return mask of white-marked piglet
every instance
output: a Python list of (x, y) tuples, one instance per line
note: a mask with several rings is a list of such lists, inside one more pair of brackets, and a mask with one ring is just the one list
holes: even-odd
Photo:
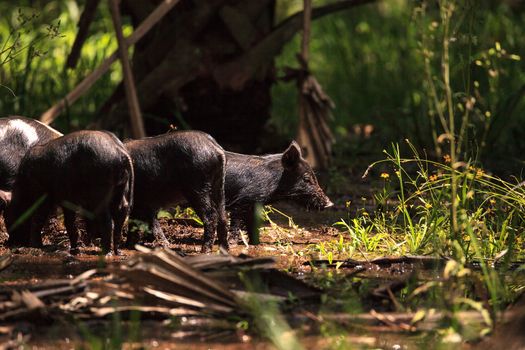
[(29, 118), (16, 116), (5, 118), (0, 118), (0, 215), (10, 201), (11, 192), (17, 171), (21, 160), (29, 148), (36, 145), (44, 144), (63, 135), (60, 132), (36, 120)]
[(25, 246), (42, 247), (41, 230), (51, 212), (59, 205), (63, 210), (66, 229), (69, 236), (72, 254), (78, 252), (78, 231), (74, 221), (77, 213), (84, 217), (88, 233), (91, 237), (101, 237), (102, 251), (109, 253), (113, 241), (113, 252), (117, 255), (123, 225), (129, 213), (133, 195), (133, 168), (130, 156), (118, 138), (110, 132), (100, 131), (77, 131), (44, 144), (31, 147), (21, 161), (13, 188), (11, 203), (5, 213), (5, 220), (9, 235), (8, 246)]

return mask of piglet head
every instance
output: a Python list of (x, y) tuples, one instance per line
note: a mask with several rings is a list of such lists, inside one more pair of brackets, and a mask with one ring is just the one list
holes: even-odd
[(333, 206), (333, 204), (321, 188), (311, 167), (302, 156), (301, 149), (297, 142), (293, 141), (285, 151), (282, 156), (282, 165), (284, 169), (280, 185), (281, 194), (285, 197), (290, 199), (308, 208), (323, 209)]

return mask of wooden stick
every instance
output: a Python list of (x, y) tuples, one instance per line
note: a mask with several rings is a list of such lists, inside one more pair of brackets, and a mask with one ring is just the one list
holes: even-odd
[[(114, 52), (102, 62), (100, 66), (87, 76), (70, 92), (65, 97), (43, 113), (40, 117), (40, 121), (46, 124), (50, 124), (67, 106), (70, 106), (90, 88), (109, 68), (118, 58), (117, 52)], [(163, 0), (159, 5), (140, 25), (130, 36), (125, 39), (126, 46), (132, 46), (137, 42), (159, 21), (181, 0)]]
[(302, 47), (301, 54), (304, 61), (307, 66), (309, 58), (309, 48), (310, 34), (312, 11), (311, 0), (304, 0), (303, 26)]
[(315, 125), (308, 125), (308, 115), (310, 112), (308, 102), (307, 91), (304, 90), (308, 73), (309, 39), (310, 39), (311, 12), (311, 0), (303, 0), (303, 15), (302, 19), (303, 29), (301, 47), (301, 51), (298, 57), (300, 65), (300, 71), (298, 83), (299, 95), (299, 121), (297, 139), (300, 145), (306, 149), (307, 153), (305, 157), (312, 167), (316, 168), (323, 167), (319, 163), (320, 157), (317, 153), (317, 148), (312, 134), (315, 133)]
[(128, 47), (126, 44), (122, 30), (122, 24), (119, 9), (118, 0), (109, 0), (110, 10), (115, 30), (118, 43), (118, 50), (122, 67), (125, 92), (129, 110), (131, 127), (132, 137), (137, 138), (141, 138), (146, 136), (138, 98), (137, 95), (130, 63), (128, 55)]
[[(373, 325), (379, 323), (385, 323), (391, 326), (396, 325), (402, 325), (399, 329), (412, 330), (410, 331), (435, 329), (438, 324), (444, 319), (448, 317), (455, 317), (463, 323), (482, 323), (486, 321), (484, 317), (479, 311), (461, 311), (454, 313), (447, 311), (436, 311), (428, 310), (424, 318), (413, 324), (415, 313), (381, 313), (371, 310), (370, 312), (358, 314), (342, 313), (335, 313), (315, 315), (315, 318), (307, 314), (295, 314), (292, 316), (295, 321), (313, 320), (319, 322), (334, 322), (340, 324), (358, 324)], [(522, 314), (523, 310), (520, 309), (516, 310), (508, 310), (497, 315), (499, 322), (505, 323), (510, 321)]]

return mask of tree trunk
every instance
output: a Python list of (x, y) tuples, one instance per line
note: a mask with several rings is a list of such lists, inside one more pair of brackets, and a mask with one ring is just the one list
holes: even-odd
[[(226, 87), (214, 75), (215, 69), (241, 56), (261, 38), (265, 37), (273, 28), (275, 0), (239, 0), (233, 1), (217, 0), (195, 1), (183, 0), (149, 33), (136, 45), (133, 55), (133, 73), (136, 78), (147, 133), (152, 135), (166, 132), (172, 124), (178, 127), (202, 130), (211, 134), (227, 148), (249, 152), (254, 150), (263, 127), (270, 115), (271, 101), (271, 87), (274, 80), (274, 62), (272, 58), (263, 65), (240, 87)], [(124, 91), (120, 86), (102, 108), (99, 126), (106, 128), (120, 128), (125, 120), (127, 111), (124, 101)], [(122, 4), (123, 14), (131, 17), (134, 26), (138, 25), (156, 6), (157, 1), (152, 0), (146, 1), (124, 0)]]
[[(271, 88), (275, 80), (274, 58), (302, 26), (302, 13), (295, 14), (278, 24), (274, 24), (275, 0), (181, 0), (150, 32), (135, 45), (132, 64), (147, 134), (153, 135), (166, 132), (172, 124), (178, 127), (203, 130), (213, 135), (225, 148), (252, 153), (257, 145), (264, 126), (270, 116), (271, 102)], [(97, 126), (105, 129), (125, 131), (128, 118), (123, 89), (120, 85), (100, 110)], [(130, 16), (135, 27), (154, 10), (160, 0), (122, 0), (122, 14)], [(343, 0), (313, 9), (312, 15), (313, 19), (341, 10), (374, 1), (370, 0)]]

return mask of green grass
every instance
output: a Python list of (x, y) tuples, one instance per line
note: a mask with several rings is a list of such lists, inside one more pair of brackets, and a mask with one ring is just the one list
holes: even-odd
[[(329, 244), (335, 251), (349, 253), (364, 252), (408, 254), (436, 254), (454, 257), (454, 245), (456, 241), (468, 259), (492, 259), (504, 252), (515, 258), (523, 257), (523, 239), (519, 234), (525, 227), (523, 212), (525, 204), (525, 189), (518, 180), (509, 182), (487, 173), (482, 169), (465, 162), (461, 168), (453, 169), (449, 163), (442, 163), (420, 158), (416, 152), (412, 158), (402, 158), (399, 152), (399, 146), (393, 145), (391, 151), (385, 151), (386, 159), (372, 164), (371, 168), (380, 165), (392, 166), (392, 173), (382, 173), (383, 190), (379, 190), (380, 195), (375, 195), (377, 211), (369, 213), (361, 209), (356, 216), (343, 219), (333, 225), (341, 229), (342, 233), (340, 240), (322, 244)], [(459, 230), (457, 240), (451, 235), (452, 173), (460, 184), (457, 191)], [(319, 246), (314, 248), (321, 252), (328, 250)]]
[[(107, 6), (100, 6), (95, 20), (90, 29), (91, 34), (83, 46), (79, 62), (74, 70), (65, 68), (65, 63), (77, 32), (76, 24), (81, 10), (75, 1), (50, 1), (45, 7), (32, 8), (22, 2), (16, 6), (6, 3), (0, 3), (0, 11), (4, 14), (0, 20), (0, 55), (0, 115), (4, 116), (12, 114), (37, 117), (63, 97), (118, 47), (113, 32), (113, 27)], [(54, 126), (65, 132), (86, 127), (91, 121), (94, 115), (121, 80), (120, 66), (116, 63), (89, 91), (56, 120)], [(125, 35), (129, 35), (131, 27), (127, 24), (124, 28)]]
[[(377, 138), (375, 143), (361, 145), (378, 156), (384, 146), (394, 140), (409, 139), (419, 148), (435, 153), (437, 137), (445, 132), (439, 116), (444, 100), (445, 86), (441, 78), (444, 27), (438, 5), (433, 1), (414, 2), (401, 0), (391, 0), (348, 10), (313, 22), (310, 67), (323, 87), (336, 103), (332, 128), (338, 137), (336, 152), (345, 148), (356, 124), (373, 124)], [(514, 10), (505, 2), (469, 1), (455, 2), (448, 34), (449, 42), (450, 80), (457, 135), (465, 141), (459, 151), (474, 155), (503, 173), (522, 166), (520, 151), (524, 146), (521, 141), (511, 141), (524, 133), (525, 100), (523, 94), (525, 43), (524, 25), (525, 12)], [(297, 122), (297, 87), (292, 83), (278, 83), (273, 90), (273, 124), (284, 137), (295, 137)], [(295, 55), (300, 49), (300, 34), (286, 46), (277, 60), (277, 67), (297, 66)], [(345, 149), (345, 157), (351, 157), (355, 153)], [(301, 4), (297, 4), (288, 11), (298, 10)]]

